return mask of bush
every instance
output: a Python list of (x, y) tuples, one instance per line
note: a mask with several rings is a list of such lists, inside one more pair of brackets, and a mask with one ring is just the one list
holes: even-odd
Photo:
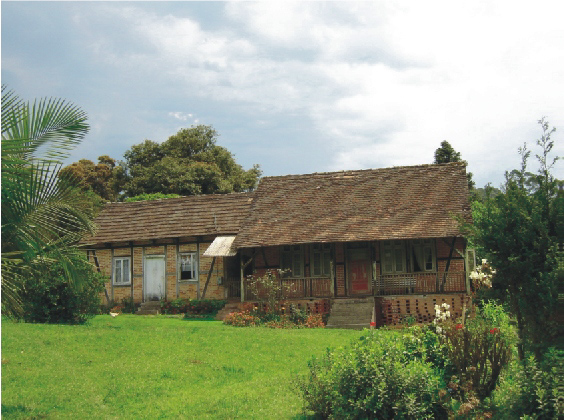
[[(412, 358), (402, 336), (392, 332), (379, 330), (367, 334), (347, 347), (336, 351), (329, 350), (321, 360), (314, 359), (309, 362), (310, 375), (299, 379), (296, 384), (298, 391), (304, 399), (305, 407), (323, 418), (351, 418), (355, 419), (376, 418), (380, 419), (391, 418), (419, 419), (428, 418), (446, 418), (446, 412), (439, 399), (439, 388), (440, 378), (430, 364), (418, 358)], [(422, 355), (424, 350), (420, 348)]]
[(564, 395), (562, 391), (564, 387), (564, 351), (551, 348), (546, 354), (542, 363), (538, 363), (532, 355), (522, 363), (515, 361), (512, 365), (508, 374), (504, 376), (498, 388), (493, 394), (490, 402), (493, 410), (499, 418), (522, 418), (526, 416), (539, 419), (549, 419), (564, 418)]
[(59, 323), (78, 324), (86, 322), (90, 317), (98, 313), (100, 306), (100, 294), (104, 289), (105, 277), (96, 271), (83, 255), (77, 254), (73, 263), (78, 274), (82, 279), (81, 284), (70, 285), (64, 275), (63, 267), (56, 263), (50, 266), (42, 275), (26, 279), (22, 296), (23, 318), (25, 322), (42, 323)]
[(234, 312), (227, 315), (224, 319), (223, 324), (230, 325), (240, 327), (244, 327), (255, 326), (260, 325), (261, 321), (257, 316), (251, 315), (249, 311), (245, 311), (241, 312)]
[(137, 310), (140, 305), (135, 303), (132, 297), (125, 297), (124, 299), (123, 297), (120, 307), (122, 313), (128, 313), (132, 314), (136, 313)]
[(481, 310), (477, 309), (475, 317), (469, 319), (466, 325), (451, 323), (444, 325), (441, 337), (446, 346), (449, 360), (457, 370), (457, 377), (449, 383), (449, 387), (454, 394), (459, 396), (461, 402), (475, 395), (481, 400), (491, 395), (496, 386), (502, 370), (510, 361), (512, 345), (515, 341), (515, 333), (509, 325), (509, 317), (500, 306), (493, 303), (487, 303)]
[(185, 300), (181, 298), (161, 302), (161, 312), (164, 314), (182, 314), (180, 313), (199, 315), (216, 315), (218, 311), (224, 307), (227, 302), (226, 300), (210, 299), (203, 299)]
[(226, 305), (227, 301), (226, 300), (212, 299), (202, 299), (198, 300), (188, 300), (186, 307), (186, 313), (205, 315), (207, 314), (212, 315), (216, 315), (218, 311), (222, 309)]

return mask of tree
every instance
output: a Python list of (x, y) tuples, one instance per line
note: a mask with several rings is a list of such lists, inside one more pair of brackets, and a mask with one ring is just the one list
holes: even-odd
[(474, 224), (472, 230), (474, 240), (497, 271), (493, 282), (493, 288), (499, 298), (508, 304), (517, 321), (520, 343), (518, 347), (520, 359), (524, 358), (526, 348), (533, 350), (540, 359), (543, 347), (550, 338), (550, 319), (556, 307), (557, 299), (557, 253), (558, 243), (557, 220), (562, 218), (562, 206), (558, 204), (557, 193), (557, 183), (551, 171), (558, 158), (551, 159), (549, 155), (553, 148), (554, 143), (550, 138), (555, 129), (549, 130), (545, 118), (539, 121), (543, 131), (542, 138), (536, 142), (542, 152), (536, 156), (541, 166), (537, 174), (528, 174), (527, 169), (527, 161), (530, 155), (526, 145), (519, 149), (522, 160), (521, 169), (506, 173), (506, 181), (502, 192), (494, 197), (488, 196), (484, 203), (474, 202), (473, 207)]
[(4, 314), (21, 314), (21, 290), (26, 278), (38, 275), (57, 262), (70, 282), (79, 284), (80, 280), (74, 265), (75, 245), (84, 233), (93, 231), (91, 203), (77, 190), (75, 180), (67, 176), (59, 176), (62, 161), (70, 149), (80, 142), (89, 129), (84, 111), (72, 104), (60, 99), (41, 99), (29, 104), (2, 86), (2, 113), (1, 195), (2, 243), (2, 309)]
[(193, 195), (249, 191), (255, 188), (261, 173), (258, 164), (246, 171), (236, 162), (231, 152), (223, 147), (216, 145), (218, 134), (211, 126), (200, 125), (182, 129), (162, 144), (148, 140), (133, 146), (124, 154), (125, 159), (124, 166), (127, 178), (125, 185), (125, 195), (129, 197), (145, 194), (161, 193), (166, 194)]
[(104, 200), (113, 201), (117, 201), (125, 181), (123, 167), (116, 165), (116, 161), (107, 155), (103, 155), (98, 158), (98, 164), (94, 164), (91, 160), (82, 159), (63, 168), (60, 173), (62, 177), (66, 175), (73, 177), (78, 180), (82, 189), (86, 191), (90, 190), (95, 193)]
[[(435, 150), (434, 157), (434, 164), (440, 164), (454, 162), (462, 162), (466, 164), (468, 163), (461, 159), (461, 154), (455, 151), (448, 141), (445, 140), (441, 142), (440, 147)], [(473, 180), (473, 174), (470, 172), (467, 173), (468, 183), (468, 187), (469, 191), (473, 190), (475, 186), (475, 182)]]

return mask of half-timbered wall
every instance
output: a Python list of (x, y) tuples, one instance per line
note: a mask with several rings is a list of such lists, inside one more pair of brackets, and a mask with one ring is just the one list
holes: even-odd
[[(176, 243), (172, 240), (161, 241), (165, 243), (140, 242), (131, 244), (116, 244), (110, 248), (102, 248), (86, 251), (90, 261), (94, 263), (94, 255), (96, 256), (101, 272), (109, 278), (105, 285), (108, 298), (115, 303), (119, 303), (125, 298), (132, 297), (135, 303), (143, 302), (144, 258), (151, 255), (163, 255), (165, 259), (165, 299), (170, 300), (178, 298), (189, 299), (201, 298), (209, 276), (205, 299), (222, 299), (227, 296), (223, 286), (224, 276), (224, 266), (222, 257), (216, 257), (210, 274), (213, 257), (204, 257), (204, 253), (214, 238), (206, 238), (201, 243), (195, 240)], [(178, 257), (179, 253), (195, 253), (197, 257), (197, 280), (186, 281), (180, 280)], [(126, 285), (115, 285), (112, 278), (113, 260), (117, 257), (130, 257), (131, 270), (130, 274), (131, 282)], [(104, 292), (102, 300), (106, 300)]]

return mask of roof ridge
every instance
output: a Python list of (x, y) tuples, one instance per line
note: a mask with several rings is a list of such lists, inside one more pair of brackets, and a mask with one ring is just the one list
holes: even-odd
[(406, 169), (421, 169), (431, 167), (461, 166), (466, 168), (467, 164), (466, 162), (447, 162), (449, 163), (433, 164), (410, 165), (386, 167), (382, 168), (360, 169), (342, 170), (338, 171), (318, 172), (302, 174), (275, 175), (262, 177), (261, 179), (282, 178), (293, 178), (313, 176), (323, 176), (341, 174), (361, 173), (376, 172), (388, 172)]

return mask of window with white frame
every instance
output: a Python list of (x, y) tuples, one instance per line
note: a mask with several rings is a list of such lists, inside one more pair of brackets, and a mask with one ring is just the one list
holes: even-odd
[(312, 244), (311, 263), (311, 275), (314, 277), (330, 277), (331, 257), (331, 244)]
[(179, 256), (179, 280), (184, 281), (197, 281), (197, 266), (196, 253), (180, 253)]
[(113, 285), (130, 285), (131, 283), (130, 271), (131, 263), (131, 257), (117, 257), (113, 259)]
[(281, 262), (280, 267), (285, 273), (282, 275), (285, 277), (303, 277), (304, 270), (303, 269), (303, 254), (301, 245), (292, 245), (290, 246), (283, 246), (281, 252)]

